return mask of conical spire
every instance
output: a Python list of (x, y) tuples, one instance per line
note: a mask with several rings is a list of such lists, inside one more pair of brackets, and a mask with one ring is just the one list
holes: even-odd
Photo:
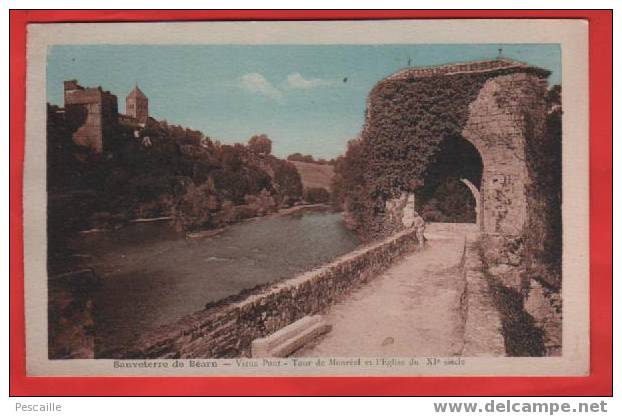
[(138, 86), (138, 83), (136, 82), (135, 86), (128, 95), (128, 98), (142, 98), (146, 99), (147, 98), (145, 94), (142, 92)]

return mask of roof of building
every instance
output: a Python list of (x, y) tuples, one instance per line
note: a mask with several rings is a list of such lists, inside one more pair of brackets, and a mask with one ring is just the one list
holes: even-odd
[(399, 71), (386, 78), (386, 80), (392, 80), (440, 75), (449, 75), (463, 73), (481, 73), (512, 69), (522, 69), (536, 72), (542, 76), (546, 76), (550, 75), (550, 71), (521, 62), (505, 58), (497, 58), (497, 59), (448, 64), (436, 66), (418, 67), (410, 67)]
[(127, 98), (138, 98), (147, 99), (146, 95), (142, 92), (138, 86), (137, 84), (128, 95)]

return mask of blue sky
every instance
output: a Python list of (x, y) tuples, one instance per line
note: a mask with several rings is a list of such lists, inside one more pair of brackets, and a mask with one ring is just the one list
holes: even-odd
[(207, 135), (224, 143), (245, 142), (254, 134), (265, 133), (273, 140), (273, 153), (282, 157), (295, 152), (328, 158), (342, 154), (349, 139), (356, 137), (363, 125), (366, 95), (377, 81), (407, 66), (410, 58), (413, 67), (492, 58), (497, 56), (498, 48), (503, 48), (503, 56), (551, 70), (550, 84), (561, 83), (561, 52), (558, 45), (540, 44), (520, 44), (508, 45), (486, 44), (482, 45), (265, 45), (259, 46), (231, 45), (71, 45), (53, 46), (48, 50), (47, 84), (47, 101), (59, 105), (63, 103), (62, 81), (75, 78), (84, 86), (101, 86), (119, 97), (119, 111), (125, 111), (125, 97), (136, 81), (149, 98), (150, 114), (155, 118), (203, 131)]

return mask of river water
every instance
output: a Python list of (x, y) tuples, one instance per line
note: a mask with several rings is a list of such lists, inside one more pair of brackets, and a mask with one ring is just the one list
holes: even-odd
[(206, 303), (216, 301), (257, 285), (289, 278), (327, 262), (354, 249), (359, 243), (357, 237), (342, 225), (341, 214), (330, 212), (300, 211), (289, 215), (262, 218), (232, 226), (219, 235), (207, 238), (187, 239), (166, 223), (151, 223), (135, 224), (117, 231), (84, 235), (74, 242), (73, 251), (78, 254), (92, 256), (89, 264), (101, 278), (102, 284), (97, 288), (93, 298), (97, 357), (106, 356), (106, 351), (129, 345), (145, 331), (176, 320), (186, 315), (204, 308)]

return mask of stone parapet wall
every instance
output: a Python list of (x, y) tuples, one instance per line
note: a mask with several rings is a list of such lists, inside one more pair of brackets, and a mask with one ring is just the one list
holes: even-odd
[(486, 277), (483, 272), (480, 254), (474, 242), (466, 241), (462, 267), (464, 282), (464, 290), (461, 298), (464, 323), (464, 343), (462, 356), (467, 357), (490, 356), (502, 356), (506, 355), (501, 316), (495, 306)]
[(222, 358), (243, 356), (249, 357), (253, 339), (264, 337), (307, 315), (318, 314), (342, 298), (354, 288), (374, 277), (389, 266), (398, 258), (415, 247), (416, 239), (413, 230), (406, 230), (378, 242), (366, 246), (340, 257), (327, 265), (284, 281), (250, 290), (212, 305), (207, 305), (206, 309), (188, 316), (175, 323), (160, 328), (144, 336), (139, 343), (129, 350), (112, 353), (112, 357), (135, 358)]

